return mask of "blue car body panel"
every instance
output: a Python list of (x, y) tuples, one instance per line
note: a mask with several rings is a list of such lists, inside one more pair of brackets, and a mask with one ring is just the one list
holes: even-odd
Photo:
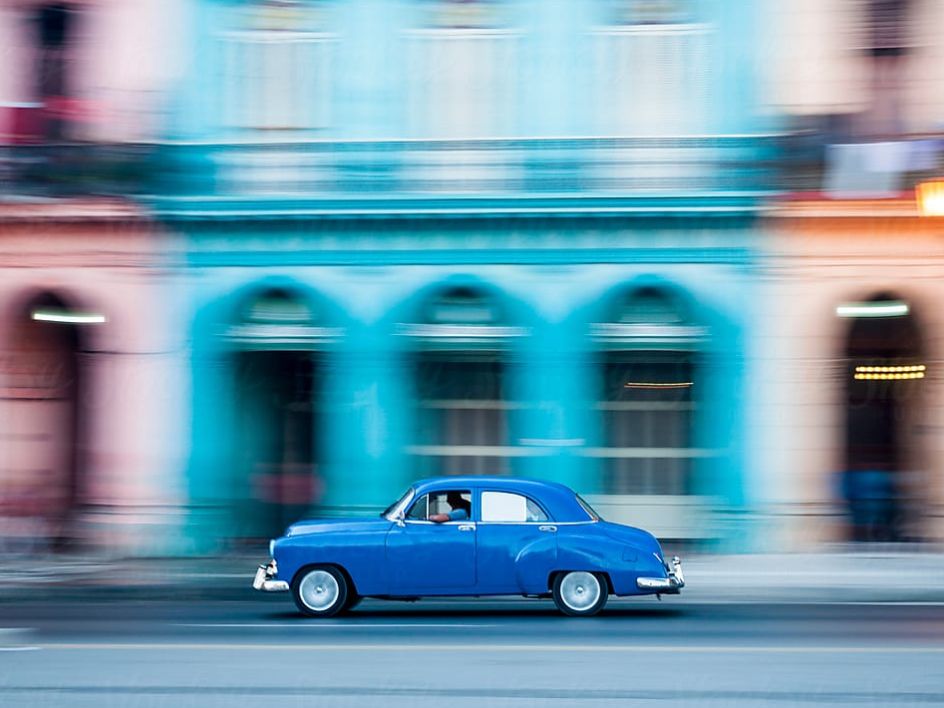
[[(666, 578), (668, 573), (659, 542), (645, 530), (594, 519), (569, 488), (558, 484), (531, 480), (485, 477), (449, 477), (419, 481), (412, 486), (414, 501), (431, 492), (460, 489), (471, 493), (472, 514), (468, 520), (439, 523), (409, 519), (399, 523), (386, 517), (296, 522), (272, 545), (280, 579), (291, 582), (301, 568), (323, 563), (339, 566), (348, 574), (358, 595), (383, 597), (408, 597), (460, 595), (543, 595), (549, 592), (554, 574), (560, 571), (587, 570), (606, 574), (615, 595), (638, 595), (652, 592), (637, 588), (638, 577)], [(548, 518), (538, 521), (514, 522), (481, 520), (482, 491), (508, 492), (525, 496), (534, 502)]]

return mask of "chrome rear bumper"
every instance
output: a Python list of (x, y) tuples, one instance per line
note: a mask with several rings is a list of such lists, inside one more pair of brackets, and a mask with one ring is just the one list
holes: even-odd
[(660, 578), (646, 577), (641, 577), (637, 578), (637, 588), (644, 590), (656, 591), (660, 593), (671, 594), (677, 594), (685, 585), (680, 559), (677, 556), (672, 559), (671, 564), (666, 563), (667, 569), (667, 577)]
[(267, 592), (284, 592), (290, 589), (287, 581), (274, 579), (277, 574), (277, 566), (275, 560), (271, 560), (268, 565), (260, 565), (256, 571), (252, 586), (256, 590)]

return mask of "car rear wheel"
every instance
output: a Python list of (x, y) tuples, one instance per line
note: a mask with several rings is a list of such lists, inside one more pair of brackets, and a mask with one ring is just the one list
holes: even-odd
[(606, 580), (601, 574), (584, 571), (559, 572), (554, 581), (552, 591), (553, 598), (558, 609), (563, 613), (570, 616), (592, 616), (602, 610), (606, 603), (608, 596), (608, 589)]
[(297, 574), (291, 585), (293, 597), (300, 612), (311, 617), (331, 617), (342, 611), (348, 603), (349, 587), (343, 573), (331, 566), (308, 567)]

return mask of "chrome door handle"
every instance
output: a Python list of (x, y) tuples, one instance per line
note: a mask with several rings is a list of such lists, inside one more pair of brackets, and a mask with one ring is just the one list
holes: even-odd
[(555, 525), (541, 525), (540, 527), (539, 525), (539, 530), (543, 532), (556, 532), (557, 528)]
[(463, 524), (458, 527), (459, 531), (474, 531), (475, 528), (474, 525)]

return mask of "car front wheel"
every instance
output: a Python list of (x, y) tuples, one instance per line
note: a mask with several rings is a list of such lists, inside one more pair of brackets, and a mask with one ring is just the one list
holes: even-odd
[(608, 597), (608, 590), (606, 580), (601, 574), (582, 571), (560, 572), (555, 579), (552, 590), (553, 598), (558, 609), (563, 613), (570, 616), (592, 616), (599, 612), (605, 605)]
[(304, 614), (311, 617), (331, 617), (342, 611), (347, 604), (350, 590), (343, 574), (338, 569), (328, 566), (320, 566), (306, 569), (297, 574), (292, 583), (291, 590), (298, 609)]

